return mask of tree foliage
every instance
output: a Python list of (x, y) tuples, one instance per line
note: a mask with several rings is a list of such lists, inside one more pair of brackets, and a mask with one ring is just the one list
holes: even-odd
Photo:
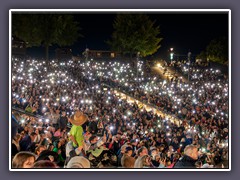
[(206, 51), (207, 57), (209, 61), (216, 62), (222, 64), (226, 64), (228, 61), (228, 43), (227, 38), (223, 37), (217, 39), (215, 39), (210, 42), (206, 49)]
[(12, 19), (12, 35), (13, 35), (21, 39), (27, 43), (27, 47), (38, 46), (44, 46), (46, 49), (46, 57), (48, 60), (48, 49), (50, 45), (56, 44), (60, 46), (64, 46), (71, 45), (82, 35), (78, 33), (80, 29), (78, 22), (75, 22), (73, 16), (68, 14), (30, 14), (24, 13), (26, 14), (13, 14)]
[(206, 51), (202, 51), (201, 53), (196, 56), (196, 59), (200, 59), (204, 61), (207, 61), (207, 56)]
[(153, 54), (160, 48), (160, 44), (159, 44), (162, 39), (158, 37), (159, 33), (160, 33), (159, 26), (155, 27), (154, 26), (155, 22), (151, 21), (147, 15), (141, 14), (118, 14), (115, 20), (113, 25), (114, 31), (112, 35), (112, 37), (110, 41), (108, 41), (108, 45), (109, 43), (113, 49), (124, 54), (131, 54), (129, 55), (135, 54), (140, 51), (140, 55), (144, 57), (148, 55), (152, 55)]

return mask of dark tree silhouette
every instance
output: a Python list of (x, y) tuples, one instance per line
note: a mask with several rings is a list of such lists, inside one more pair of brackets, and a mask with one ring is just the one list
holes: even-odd
[(78, 22), (75, 22), (73, 16), (68, 14), (38, 14), (16, 13), (12, 15), (12, 35), (17, 37), (27, 43), (27, 47), (38, 46), (45, 46), (46, 59), (48, 60), (49, 56), (49, 46), (56, 44), (60, 46), (65, 46), (72, 45), (78, 38), (82, 36), (79, 32), (80, 28)]

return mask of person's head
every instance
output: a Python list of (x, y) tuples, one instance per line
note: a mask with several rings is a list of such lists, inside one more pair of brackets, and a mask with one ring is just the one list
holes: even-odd
[(151, 150), (151, 156), (153, 157), (157, 155), (158, 153), (157, 149), (155, 148)]
[(14, 141), (19, 142), (20, 141), (22, 136), (20, 134), (16, 134), (13, 138), (13, 140), (16, 140)]
[(133, 152), (133, 151), (132, 147), (128, 146), (127, 148), (126, 146), (125, 153), (126, 155), (131, 156)]
[(96, 135), (92, 135), (89, 139), (89, 142), (92, 144), (94, 144), (98, 142), (98, 137)]
[(64, 110), (62, 113), (63, 118), (65, 115), (66, 117), (66, 112)]
[(131, 145), (136, 146), (137, 146), (138, 142), (138, 139), (135, 139), (130, 141)]
[(32, 167), (33, 168), (58, 168), (57, 164), (56, 163), (49, 160), (40, 160), (36, 162), (35, 162)]
[(12, 167), (15, 168), (31, 168), (33, 165), (36, 159), (36, 155), (30, 152), (24, 151), (17, 153), (14, 157), (12, 161)]
[(161, 152), (165, 149), (165, 145), (163, 144), (162, 143), (159, 147), (159, 152)]
[(160, 159), (160, 155), (158, 154), (154, 156), (153, 155), (152, 160), (153, 160), (157, 161), (158, 163)]
[(184, 150), (184, 154), (190, 157), (195, 160), (199, 159), (198, 158), (198, 150), (197, 146), (193, 145), (189, 145), (187, 146), (186, 146)]
[(37, 135), (35, 132), (31, 132), (30, 135), (31, 140), (34, 141)]
[(148, 155), (143, 155), (140, 159), (139, 163), (137, 168), (150, 167), (151, 165), (151, 157)]
[(72, 157), (68, 163), (66, 167), (67, 168), (90, 168), (90, 164), (89, 160), (85, 158), (82, 156), (74, 156), (76, 157)]
[(127, 144), (123, 144), (125, 145), (121, 146), (121, 153), (124, 154), (126, 149), (128, 146)]
[(148, 151), (146, 147), (144, 146), (140, 148), (139, 147), (137, 154), (138, 152), (138, 156), (143, 157), (141, 156), (148, 155)]
[(39, 156), (39, 154), (43, 151), (47, 149), (46, 146), (42, 145), (38, 146), (35, 150), (35, 154)]
[(201, 161), (197, 161), (195, 164), (196, 168), (201, 168), (202, 166), (202, 162)]

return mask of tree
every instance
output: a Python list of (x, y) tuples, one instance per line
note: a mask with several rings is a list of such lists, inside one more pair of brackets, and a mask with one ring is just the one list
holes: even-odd
[(155, 22), (151, 21), (147, 15), (141, 14), (118, 14), (115, 20), (113, 25), (114, 31), (112, 35), (112, 37), (110, 41), (108, 41), (108, 45), (109, 43), (113, 49), (124, 54), (128, 54), (132, 57), (133, 54), (137, 54), (137, 52), (140, 52), (140, 56), (146, 57), (145, 56), (154, 54), (160, 47), (160, 41), (163, 39), (159, 37), (158, 36), (160, 32), (159, 27), (160, 26), (154, 27)]
[(222, 64), (226, 64), (228, 61), (228, 43), (227, 38), (223, 37), (219, 38), (212, 40), (209, 44), (206, 49), (207, 57), (209, 61), (216, 62)]
[(21, 39), (27, 43), (27, 47), (37, 46), (41, 46), (41, 45), (45, 47), (46, 59), (48, 59), (49, 46), (56, 44), (60, 46), (65, 46), (72, 45), (78, 38), (83, 36), (77, 32), (81, 29), (80, 28), (78, 22), (75, 22), (72, 15), (64, 14), (28, 14), (13, 14), (12, 19), (12, 35), (13, 35)]
[(203, 51), (198, 55), (197, 54), (196, 59), (201, 59), (202, 61), (206, 61), (207, 59), (207, 55), (205, 51)]

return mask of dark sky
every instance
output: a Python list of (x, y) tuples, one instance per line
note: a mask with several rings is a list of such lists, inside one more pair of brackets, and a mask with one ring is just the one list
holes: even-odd
[[(157, 57), (167, 58), (169, 48), (173, 47), (176, 54), (184, 55), (191, 51), (193, 55), (196, 55), (206, 48), (206, 47), (211, 40), (223, 36), (228, 37), (228, 15), (226, 12), (206, 13), (185, 13), (173, 12), (165, 13), (153, 12), (149, 15), (151, 20), (156, 20), (155, 24), (160, 26), (160, 35), (163, 39), (161, 42), (161, 47), (155, 55)], [(79, 39), (79, 41), (72, 46), (73, 52), (74, 55), (81, 54), (86, 47), (93, 50), (108, 50), (111, 48), (104, 42), (109, 39), (110, 39), (113, 29), (112, 25), (116, 15), (112, 12), (106, 13), (102, 12), (97, 13), (93, 13), (89, 14), (85, 13), (79, 14), (75, 13), (74, 15), (75, 19), (79, 22), (82, 29), (80, 32), (85, 36)], [(37, 53), (37, 48), (27, 51), (32, 54)], [(55, 46), (50, 49), (50, 55), (54, 55)]]

